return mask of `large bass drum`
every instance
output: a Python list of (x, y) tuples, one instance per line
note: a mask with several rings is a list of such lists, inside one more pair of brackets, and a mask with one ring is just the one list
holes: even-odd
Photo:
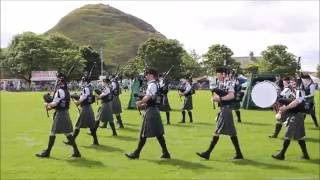
[(261, 108), (268, 108), (272, 106), (275, 103), (280, 92), (280, 88), (278, 87), (276, 83), (269, 81), (261, 81), (263, 82), (259, 82), (256, 84), (254, 86), (251, 93), (251, 98), (255, 105)]

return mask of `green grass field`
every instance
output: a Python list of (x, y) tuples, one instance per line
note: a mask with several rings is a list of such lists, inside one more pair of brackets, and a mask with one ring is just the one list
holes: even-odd
[[(124, 156), (124, 152), (132, 152), (137, 146), (140, 127), (142, 121), (137, 111), (124, 109), (122, 116), (125, 124), (125, 129), (118, 130), (118, 137), (113, 137), (110, 129), (98, 129), (98, 136), (101, 146), (92, 146), (92, 137), (87, 135), (88, 129), (82, 129), (77, 139), (77, 143), (82, 155), (80, 159), (71, 158), (71, 148), (63, 144), (64, 135), (58, 135), (49, 159), (40, 159), (33, 155), (46, 147), (52, 119), (46, 117), (42, 99), (42, 93), (27, 92), (17, 93), (1, 92), (1, 179), (319, 179), (319, 129), (314, 128), (312, 118), (308, 115), (305, 121), (307, 140), (307, 146), (311, 160), (300, 160), (301, 152), (298, 144), (295, 140), (290, 144), (285, 161), (274, 160), (270, 155), (281, 149), (285, 130), (283, 127), (279, 139), (269, 139), (268, 136), (273, 132), (275, 120), (273, 111), (241, 110), (243, 123), (236, 123), (239, 140), (245, 160), (232, 160), (234, 153), (234, 148), (229, 137), (222, 136), (215, 148), (210, 160), (202, 160), (196, 156), (194, 152), (206, 150), (210, 142), (212, 133), (215, 128), (215, 118), (218, 110), (213, 109), (209, 99), (210, 93), (206, 91), (197, 91), (194, 97), (194, 123), (179, 124), (182, 115), (178, 110), (181, 105), (177, 93), (174, 91), (169, 93), (170, 104), (175, 110), (171, 112), (172, 125), (164, 125), (167, 145), (172, 157), (171, 161), (160, 159), (161, 149), (155, 138), (148, 139), (139, 160), (129, 160)], [(72, 103), (70, 111), (73, 124), (75, 124), (77, 112)], [(129, 93), (123, 93), (121, 99), (123, 107), (127, 107)], [(317, 92), (317, 113), (319, 119), (319, 92)], [(164, 124), (165, 124), (165, 114), (161, 113)], [(98, 107), (94, 105), (95, 113)]]

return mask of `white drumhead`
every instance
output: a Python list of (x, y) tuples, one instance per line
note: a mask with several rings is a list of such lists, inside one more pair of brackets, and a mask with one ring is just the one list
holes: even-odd
[(273, 82), (269, 81), (262, 81), (264, 82), (260, 82), (255, 85), (254, 86), (251, 93), (251, 97), (256, 106), (263, 108), (267, 108), (272, 106), (276, 101), (278, 95), (277, 88), (277, 87)]

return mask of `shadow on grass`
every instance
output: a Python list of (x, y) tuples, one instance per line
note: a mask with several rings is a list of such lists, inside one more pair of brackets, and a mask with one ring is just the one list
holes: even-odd
[(76, 166), (89, 167), (105, 167), (105, 165), (101, 162), (99, 161), (89, 160), (82, 157), (83, 158), (77, 158), (65, 160), (72, 165)]
[(125, 141), (138, 141), (138, 139), (133, 137), (126, 136), (122, 136), (118, 135), (119, 136), (114, 136), (115, 139), (117, 139)]
[(246, 159), (242, 160), (237, 160), (231, 161), (235, 164), (244, 165), (248, 165), (266, 169), (276, 169), (291, 170), (296, 168), (294, 167), (283, 165), (277, 164), (276, 162), (272, 164), (270, 164), (262, 162), (255, 161), (253, 160)]
[(183, 127), (190, 128), (193, 127), (192, 124), (193, 123), (178, 123), (176, 124), (171, 124), (167, 126)]
[(313, 164), (317, 164), (319, 167), (320, 161), (319, 157), (318, 159), (312, 159), (312, 156), (310, 160), (305, 160), (301, 162), (308, 163), (309, 165), (309, 163)]
[[(101, 145), (82, 146), (81, 147), (89, 149), (94, 149), (98, 151), (102, 151), (113, 152), (119, 151), (117, 152), (123, 152), (125, 151), (119, 148), (109, 146), (103, 145), (99, 144)], [(101, 144), (101, 141), (100, 142)]]
[(319, 130), (320, 130), (320, 128), (318, 127), (313, 127), (311, 128), (307, 128), (310, 130), (316, 130), (314, 131)]
[(307, 142), (320, 143), (320, 139), (311, 137), (306, 137), (308, 138), (305, 138), (306, 143)]
[(242, 123), (237, 123), (240, 124), (252, 125), (257, 126), (271, 126), (271, 124), (265, 123), (249, 122), (240, 122)]
[(61, 159), (53, 157), (50, 157), (50, 159), (61, 161), (64, 161), (70, 163), (71, 165), (87, 167), (99, 166), (100, 167), (105, 167), (105, 166), (102, 162), (93, 160), (89, 160), (83, 157), (79, 158), (65, 159)]
[(127, 126), (125, 125), (132, 126), (136, 126), (136, 127), (141, 125), (129, 123), (124, 123), (125, 127), (126, 130)]
[(194, 123), (196, 125), (211, 126), (214, 126), (214, 124), (212, 123), (198, 122)]
[(125, 127), (125, 128), (119, 130), (124, 131), (137, 132), (139, 132), (139, 129), (133, 128), (126, 126)]
[(211, 169), (211, 167), (206, 166), (200, 163), (190, 162), (191, 161), (186, 161), (179, 159), (170, 159), (168, 160), (146, 160), (146, 161), (158, 164), (159, 165), (166, 165), (177, 166), (184, 169), (191, 169), (195, 170), (196, 169)]

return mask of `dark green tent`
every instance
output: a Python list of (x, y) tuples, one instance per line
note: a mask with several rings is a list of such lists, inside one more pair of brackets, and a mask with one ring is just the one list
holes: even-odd
[(276, 80), (276, 76), (272, 74), (251, 74), (251, 75), (248, 79), (248, 83), (243, 100), (242, 101), (241, 107), (245, 109), (254, 109), (259, 108), (253, 102), (251, 98), (251, 92), (254, 85), (259, 82), (267, 80), (270, 81), (275, 82)]
[(140, 82), (138, 78), (135, 78), (131, 87), (131, 94), (130, 99), (128, 105), (128, 109), (136, 109), (136, 104), (137, 98), (133, 96), (135, 95), (133, 94), (138, 94), (140, 91)]

